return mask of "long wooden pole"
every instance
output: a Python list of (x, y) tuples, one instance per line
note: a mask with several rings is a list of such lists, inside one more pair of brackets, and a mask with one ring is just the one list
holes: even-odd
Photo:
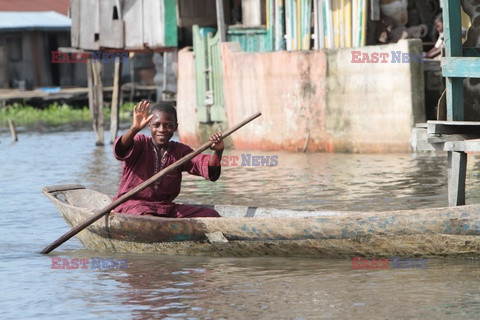
[[(212, 142), (208, 141), (191, 153), (172, 164), (159, 172), (133, 189), (117, 199), (104, 208), (96, 212), (95, 215), (85, 221), (79, 225), (75, 227), (48, 246), (41, 251), (42, 254), (47, 254), (96, 221), (129, 199), (134, 195), (148, 187), (160, 178), (169, 172), (183, 165), (197, 155), (210, 148)], [(258, 113), (254, 114), (232, 128), (226, 131), (222, 134), (222, 138), (225, 138), (245, 125), (258, 117), (262, 115), (259, 111)]]

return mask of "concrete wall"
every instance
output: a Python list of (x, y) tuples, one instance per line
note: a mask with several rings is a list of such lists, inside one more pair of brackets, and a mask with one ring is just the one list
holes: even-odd
[[(327, 107), (326, 132), (334, 138), (334, 150), (342, 152), (405, 152), (410, 151), (411, 132), (416, 123), (425, 121), (423, 67), (419, 61), (409, 63), (404, 61), (393, 63), (392, 51), (404, 53), (421, 53), (422, 47), (420, 40), (402, 40), (395, 44), (363, 47), (356, 49), (344, 49), (328, 51), (327, 98)], [(384, 54), (385, 58), (376, 63), (352, 63), (352, 51), (361, 51), (361, 56), (357, 60), (365, 61), (366, 53), (370, 59), (373, 53)]]
[[(394, 45), (366, 47), (359, 49), (364, 53), (385, 52), (391, 55), (386, 63), (352, 63), (352, 49), (317, 51), (260, 53), (242, 53), (237, 43), (224, 43), (222, 49), (222, 56), (226, 112), (229, 125), (235, 124), (257, 111), (262, 111), (262, 117), (247, 125), (232, 137), (234, 148), (241, 149), (301, 151), (306, 147), (309, 152), (410, 152), (411, 131), (416, 122), (425, 121), (422, 63), (392, 63), (391, 51), (420, 52), (422, 43), (416, 41), (401, 41)], [(181, 140), (196, 146), (207, 138), (201, 136), (195, 114), (195, 87), (193, 61), (193, 53), (183, 49), (179, 54), (178, 108), (179, 116), (179, 133)]]

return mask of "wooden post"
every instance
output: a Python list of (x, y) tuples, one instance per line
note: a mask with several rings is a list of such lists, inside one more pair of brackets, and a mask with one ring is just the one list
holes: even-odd
[(134, 101), (135, 89), (135, 82), (134, 57), (135, 57), (134, 53), (130, 53), (129, 57), (130, 73), (130, 80), (131, 84), (130, 91), (130, 97), (129, 101), (132, 102)]
[(102, 64), (98, 61), (94, 63), (92, 62), (91, 58), (89, 58), (87, 64), (88, 83), (89, 89), (89, 106), (93, 122), (93, 128), (96, 135), (96, 145), (99, 146), (104, 145), (104, 129), (103, 106), (103, 94), (102, 77), (101, 79), (102, 71)]
[(449, 206), (454, 206), (465, 205), (465, 187), (466, 175), (467, 155), (465, 152), (449, 151), (448, 154), (448, 198)]
[(161, 100), (166, 100), (166, 94), (168, 82), (168, 58), (169, 54), (166, 52), (164, 53), (163, 54), (163, 78), (162, 91), (162, 95)]
[(111, 111), (110, 137), (110, 142), (112, 145), (117, 137), (119, 126), (119, 103), (120, 97), (121, 79), (121, 69), (122, 65), (121, 61), (118, 56), (115, 61), (114, 74), (113, 90), (112, 94)]
[[(461, 18), (461, 7), (458, 0), (448, 0), (443, 2), (444, 39), (445, 45), (445, 57), (462, 57), (462, 41)], [(447, 121), (460, 121), (464, 120), (464, 108), (463, 85), (463, 79), (458, 77), (447, 77), (446, 80)]]
[(9, 125), (10, 129), (10, 130), (12, 137), (13, 142), (17, 142), (18, 140), (17, 134), (13, 120), (9, 119), (8, 120)]
[(216, 4), (217, 22), (217, 29), (219, 33), (221, 42), (225, 42), (226, 40), (226, 30), (224, 15), (224, 11), (223, 0), (216, 0)]

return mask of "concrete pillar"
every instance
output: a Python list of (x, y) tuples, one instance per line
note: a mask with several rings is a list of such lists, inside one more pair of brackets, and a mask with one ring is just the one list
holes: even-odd
[(465, 152), (449, 151), (448, 154), (448, 196), (449, 206), (458, 206), (465, 205), (465, 189), (466, 175), (467, 155)]
[(261, 0), (242, 0), (242, 21), (244, 26), (260, 26), (261, 24)]

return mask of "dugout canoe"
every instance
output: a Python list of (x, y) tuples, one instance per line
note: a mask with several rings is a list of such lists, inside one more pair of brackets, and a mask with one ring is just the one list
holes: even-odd
[[(352, 257), (356, 256), (375, 257), (469, 257), (480, 256), (480, 205), (427, 209), (378, 212), (348, 212), (306, 211), (221, 205), (216, 205), (212, 207), (221, 214), (222, 218), (194, 218), (180, 219), (140, 216), (118, 213), (110, 213), (76, 235), (87, 249), (103, 252), (146, 253), (169, 255), (240, 256), (299, 256), (322, 257)], [(102, 209), (112, 201), (108, 195), (77, 185), (43, 187), (42, 191), (54, 204), (68, 224), (73, 227), (84, 221), (94, 214), (94, 210)]]

